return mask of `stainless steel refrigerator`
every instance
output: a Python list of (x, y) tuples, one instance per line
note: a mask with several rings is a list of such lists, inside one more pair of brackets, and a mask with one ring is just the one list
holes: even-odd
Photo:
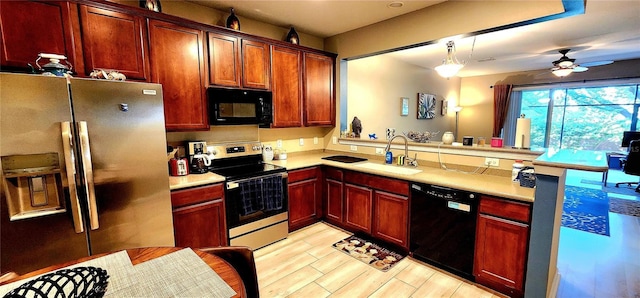
[(153, 246), (174, 246), (173, 228), (167, 162), (162, 93), (162, 85), (154, 84), (40, 76), (35, 75), (0, 73), (0, 150), (2, 175), (0, 261), (0, 272), (13, 271), (22, 273), (85, 256), (129, 248)]

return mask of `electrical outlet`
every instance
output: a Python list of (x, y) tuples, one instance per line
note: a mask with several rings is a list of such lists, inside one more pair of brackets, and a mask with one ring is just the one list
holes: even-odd
[(279, 138), (276, 142), (276, 147), (278, 148), (282, 148), (282, 140), (280, 139)]
[(299, 144), (300, 146), (304, 146), (304, 139), (302, 138), (299, 139)]
[(355, 145), (351, 145), (350, 148), (351, 151), (357, 151), (357, 146)]
[(499, 165), (499, 159), (495, 158), (485, 158), (484, 166), (489, 166), (498, 167)]
[(386, 154), (384, 152), (384, 149), (382, 148), (376, 148), (375, 151), (376, 154), (382, 155)]
[(314, 137), (313, 141), (314, 145), (317, 145), (318, 143), (318, 137)]

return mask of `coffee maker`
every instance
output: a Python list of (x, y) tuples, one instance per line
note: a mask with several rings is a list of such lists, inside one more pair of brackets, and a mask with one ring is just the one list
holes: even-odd
[(207, 147), (206, 142), (202, 141), (188, 141), (187, 144), (187, 151), (189, 162), (189, 172), (195, 174), (199, 174), (206, 173), (211, 163), (209, 156), (205, 152)]

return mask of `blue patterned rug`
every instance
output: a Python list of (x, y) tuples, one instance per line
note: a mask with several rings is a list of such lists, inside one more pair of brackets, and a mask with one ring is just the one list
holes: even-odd
[(563, 207), (562, 222), (562, 226), (592, 233), (609, 236), (609, 219), (608, 215), (609, 209), (609, 199), (607, 193), (601, 190), (572, 186), (565, 186), (565, 198)]

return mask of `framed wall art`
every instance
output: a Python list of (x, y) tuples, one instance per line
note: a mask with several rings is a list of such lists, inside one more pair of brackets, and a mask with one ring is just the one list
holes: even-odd
[(407, 116), (409, 113), (409, 98), (403, 98), (405, 97), (401, 98), (401, 116)]
[(442, 100), (441, 113), (442, 116), (445, 116), (447, 114), (448, 110), (448, 101), (446, 100)]
[(436, 109), (436, 102), (435, 95), (423, 93), (418, 93), (418, 104), (417, 119), (432, 119), (435, 117)]

